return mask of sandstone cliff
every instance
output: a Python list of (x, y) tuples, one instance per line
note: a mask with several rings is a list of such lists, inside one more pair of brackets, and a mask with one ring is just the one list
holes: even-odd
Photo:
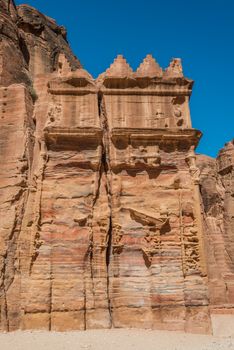
[(222, 312), (222, 308), (233, 308), (234, 296), (234, 204), (234, 185), (233, 181), (234, 147), (234, 140), (225, 145), (225, 146), (219, 153), (217, 159), (213, 159), (209, 157), (200, 155), (197, 158), (197, 163), (201, 171), (200, 187), (201, 191), (203, 206), (202, 206), (204, 222), (204, 231), (206, 239), (207, 251), (207, 262), (209, 274), (210, 302), (216, 312)]
[(152, 56), (148, 55), (135, 73), (122, 56), (118, 56), (110, 68), (95, 80), (82, 67), (71, 51), (66, 39), (66, 29), (26, 4), (16, 8), (12, 0), (0, 0), (0, 99), (1, 103), (0, 154), (1, 163), (0, 180), (0, 329), (9, 331), (19, 329), (38, 329), (59, 330), (122, 327), (136, 327), (177, 330), (208, 333), (212, 331), (211, 314), (233, 312), (234, 296), (233, 162), (234, 152), (233, 141), (226, 145), (216, 160), (205, 156), (196, 156), (194, 151), (201, 135), (199, 131), (192, 129), (189, 108), (189, 99), (194, 82), (184, 77), (180, 60), (174, 59), (166, 70), (162, 70)]

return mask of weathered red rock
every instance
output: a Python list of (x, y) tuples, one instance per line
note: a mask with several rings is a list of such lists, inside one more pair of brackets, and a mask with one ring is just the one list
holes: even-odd
[(218, 309), (232, 308), (234, 303), (234, 234), (234, 202), (233, 198), (234, 186), (233, 182), (234, 148), (234, 141), (231, 141), (221, 150), (216, 160), (202, 155), (198, 155), (198, 165), (201, 171), (201, 179), (200, 183), (203, 202), (203, 207), (204, 223), (207, 251), (207, 261), (209, 273), (210, 302), (213, 308)]
[(233, 141), (227, 144), (216, 160), (205, 156), (196, 156), (195, 150), (202, 133), (192, 128), (189, 109), (189, 100), (193, 82), (183, 76), (181, 61), (175, 58), (164, 72), (152, 56), (148, 55), (134, 73), (123, 56), (119, 55), (110, 67), (95, 80), (81, 66), (68, 47), (65, 29), (26, 4), (16, 8), (12, 1), (0, 0), (0, 23), (5, 23), (0, 28), (0, 99), (1, 103), (0, 156), (2, 167), (0, 173), (0, 329), (10, 331), (18, 329), (74, 330), (79, 329), (121, 327), (137, 327), (207, 333), (212, 332), (212, 321), (218, 314), (234, 313), (234, 275), (233, 178), (234, 148)]

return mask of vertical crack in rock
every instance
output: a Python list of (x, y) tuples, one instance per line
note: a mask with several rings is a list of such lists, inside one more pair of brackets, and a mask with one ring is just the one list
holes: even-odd
[(32, 251), (30, 253), (31, 258), (29, 270), (29, 274), (31, 274), (33, 266), (37, 258), (39, 253), (39, 249), (42, 243), (40, 239), (41, 217), (41, 207), (42, 191), (43, 187), (44, 173), (48, 159), (47, 150), (44, 142), (39, 143), (41, 146), (40, 153), (39, 172), (37, 176), (36, 186), (37, 190), (35, 202), (36, 206), (34, 224), (33, 226), (35, 234), (34, 233), (33, 246), (31, 247)]
[(109, 226), (107, 234), (107, 238), (106, 259), (107, 279), (107, 289), (108, 307), (110, 319), (110, 323), (112, 327), (112, 312), (111, 308), (110, 287), (110, 268), (109, 270), (111, 257), (112, 247), (112, 212), (111, 195), (109, 177), (109, 165), (107, 161), (106, 152), (104, 152), (103, 157), (103, 162), (106, 175), (107, 179), (106, 191), (108, 198), (108, 202), (110, 211), (109, 222)]
[[(87, 330), (87, 271), (90, 275), (92, 286), (91, 291), (95, 309), (95, 285), (94, 278), (95, 280), (94, 265), (94, 233), (93, 229), (94, 221), (94, 214), (96, 205), (98, 205), (98, 201), (100, 194), (100, 188), (102, 179), (103, 171), (103, 161), (102, 163), (103, 155), (103, 146), (99, 146), (99, 152), (100, 160), (98, 170), (96, 171), (96, 175), (94, 185), (93, 197), (92, 206), (92, 211), (89, 220), (90, 235), (89, 240), (89, 245), (87, 251), (85, 255), (83, 268), (84, 274), (84, 292), (83, 290), (84, 298), (84, 329)], [(89, 271), (87, 269), (87, 264), (89, 267)]]
[(108, 241), (108, 243), (106, 251), (106, 258), (107, 276), (107, 289), (108, 307), (110, 319), (110, 323), (112, 327), (112, 311), (111, 307), (110, 288), (110, 278), (109, 274), (110, 272), (109, 270), (110, 262), (112, 247), (112, 217), (110, 214), (109, 222)]
[[(13, 0), (0, 0), (0, 115), (0, 154), (2, 166), (0, 172), (0, 229), (0, 330), (39, 329), (59, 330), (138, 326), (183, 330), (210, 333), (210, 312), (217, 307), (220, 313), (233, 310), (234, 296), (234, 214), (234, 140), (227, 143), (216, 159), (201, 155), (197, 157), (201, 175), (197, 166), (195, 148), (201, 135), (199, 131), (192, 129), (189, 110), (189, 99), (192, 89), (192, 81), (183, 76), (180, 59), (174, 59), (164, 73), (152, 56), (148, 55), (134, 73), (123, 56), (119, 55), (107, 71), (95, 81), (82, 67), (67, 44), (66, 29), (27, 5), (15, 6)], [(171, 229), (155, 230), (164, 217), (165, 211), (160, 204), (168, 208)], [(204, 255), (203, 238), (207, 244), (207, 251)], [(82, 218), (73, 217), (78, 212)], [(208, 300), (207, 286), (211, 294)], [(208, 262), (208, 277), (205, 271)]]
[(112, 313), (111, 309), (110, 286), (110, 277), (109, 272), (110, 274), (109, 268), (111, 256), (112, 246), (112, 208), (111, 197), (110, 180), (111, 172), (110, 174), (109, 153), (109, 130), (107, 117), (106, 112), (105, 104), (102, 93), (99, 91), (98, 99), (98, 103), (99, 113), (103, 130), (103, 145), (102, 160), (102, 164), (103, 170), (106, 176), (107, 181), (106, 186), (106, 190), (108, 202), (109, 210), (109, 225), (107, 233), (106, 261), (107, 281), (106, 280), (107, 286), (107, 291), (108, 307), (110, 320), (110, 324), (112, 327)]

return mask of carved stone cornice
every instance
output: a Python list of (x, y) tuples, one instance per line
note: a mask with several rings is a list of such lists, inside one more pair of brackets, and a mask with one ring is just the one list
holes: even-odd
[(178, 143), (182, 141), (186, 141), (188, 143), (192, 145), (197, 145), (202, 135), (201, 131), (195, 129), (191, 129), (163, 128), (159, 129), (143, 128), (113, 128), (111, 131), (111, 137), (113, 141), (119, 138), (126, 138), (130, 140), (128, 141), (135, 140), (147, 140), (150, 142), (154, 141), (160, 144), (165, 142), (165, 143), (169, 142)]
[(95, 82), (91, 75), (88, 72), (83, 69), (77, 69), (76, 71), (53, 79), (48, 83), (48, 92), (52, 94), (59, 95), (80, 95), (90, 93), (94, 93), (95, 95), (98, 91), (97, 86), (96, 88)]
[(102, 86), (100, 89), (101, 92), (106, 95), (143, 95), (166, 96), (190, 96), (192, 92), (192, 87), (193, 81), (189, 82), (187, 86), (185, 85), (178, 85), (172, 81), (162, 82), (154, 82), (150, 79), (144, 79), (144, 82), (140, 83), (143, 85), (141, 88), (139, 80), (134, 86), (130, 87), (122, 87), (118, 88), (114, 87)]
[(101, 144), (103, 132), (102, 128), (94, 127), (72, 128), (54, 127), (56, 128), (50, 127), (48, 127), (44, 129), (44, 135), (47, 146), (51, 146), (51, 145), (67, 143), (69, 140), (71, 144), (76, 144), (84, 141), (85, 139), (85, 143), (88, 145), (89, 141), (94, 142), (98, 144)]

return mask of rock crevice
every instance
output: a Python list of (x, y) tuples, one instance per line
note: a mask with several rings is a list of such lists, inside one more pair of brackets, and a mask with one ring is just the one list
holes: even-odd
[(234, 298), (233, 174), (234, 146), (232, 140), (221, 150), (217, 160), (194, 153), (202, 133), (192, 128), (189, 107), (193, 81), (184, 77), (180, 59), (173, 59), (168, 68), (164, 71), (149, 54), (134, 73), (124, 57), (119, 54), (110, 67), (95, 80), (81, 66), (79, 61), (72, 53), (67, 42), (65, 29), (30, 6), (22, 5), (16, 8), (13, 1), (0, 0), (0, 101), (0, 160), (5, 165), (0, 171), (0, 330), (11, 331), (21, 329), (69, 330), (120, 327), (136, 327), (206, 333), (212, 332), (212, 319), (218, 315), (233, 312)]

